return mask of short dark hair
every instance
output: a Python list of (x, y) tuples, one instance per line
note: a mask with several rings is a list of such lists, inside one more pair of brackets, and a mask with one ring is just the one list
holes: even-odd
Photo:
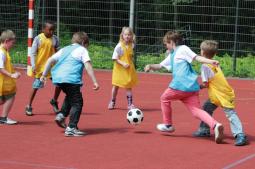
[(168, 31), (165, 35), (163, 39), (163, 43), (170, 43), (170, 41), (173, 41), (176, 45), (180, 45), (184, 44), (184, 41), (182, 36), (179, 32), (175, 31)]
[(47, 25), (48, 24), (53, 25), (53, 27), (55, 27), (55, 23), (54, 22), (50, 20), (46, 20), (43, 24), (42, 26), (43, 30)]

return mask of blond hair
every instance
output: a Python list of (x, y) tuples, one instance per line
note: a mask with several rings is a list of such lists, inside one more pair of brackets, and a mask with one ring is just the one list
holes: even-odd
[(7, 40), (12, 40), (16, 39), (16, 37), (13, 31), (11, 30), (6, 30), (2, 32), (0, 38), (0, 43), (3, 43)]
[(89, 42), (89, 39), (87, 33), (83, 32), (76, 32), (75, 34), (74, 32), (72, 39), (72, 43), (77, 43), (83, 46), (87, 44), (88, 46)]
[(124, 42), (123, 35), (126, 30), (130, 33), (131, 33), (132, 37), (132, 43), (135, 43), (136, 37), (131, 27), (123, 27), (120, 35), (120, 40), (118, 41), (123, 42)]
[(205, 57), (210, 58), (212, 58), (216, 53), (217, 55), (218, 47), (218, 42), (213, 40), (206, 40), (202, 42), (200, 46), (200, 48), (203, 52), (205, 56)]
[(183, 38), (180, 34), (179, 32), (175, 31), (168, 31), (163, 38), (163, 43), (170, 43), (172, 40), (176, 45), (180, 45), (183, 44)]

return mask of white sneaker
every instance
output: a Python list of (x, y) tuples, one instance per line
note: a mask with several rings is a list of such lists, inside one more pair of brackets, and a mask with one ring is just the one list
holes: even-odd
[(79, 129), (67, 127), (65, 130), (65, 136), (69, 137), (78, 136), (82, 136), (86, 135), (86, 133), (82, 131), (79, 130)]
[(218, 123), (215, 125), (214, 131), (215, 135), (215, 141), (217, 144), (222, 143), (224, 134), (223, 135), (224, 128), (222, 124)]
[(175, 130), (176, 129), (172, 126), (168, 127), (164, 124), (158, 124), (157, 127), (158, 130), (164, 132), (174, 132)]
[(11, 119), (7, 117), (6, 119), (0, 120), (0, 123), (5, 124), (11, 125), (16, 124), (17, 124), (17, 121)]

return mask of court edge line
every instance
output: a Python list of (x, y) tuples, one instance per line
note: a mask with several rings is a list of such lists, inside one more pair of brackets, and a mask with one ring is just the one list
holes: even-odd
[(235, 162), (226, 166), (227, 167), (221, 168), (224, 169), (230, 169), (236, 166), (249, 160), (255, 157), (255, 154), (252, 154), (250, 155)]
[(31, 163), (22, 162), (14, 161), (1, 161), (0, 159), (0, 163), (4, 164), (5, 162), (5, 164), (16, 165), (14, 164), (27, 166), (40, 167), (48, 168), (61, 169), (75, 169), (77, 168), (68, 167), (64, 167), (52, 166), (39, 164)]

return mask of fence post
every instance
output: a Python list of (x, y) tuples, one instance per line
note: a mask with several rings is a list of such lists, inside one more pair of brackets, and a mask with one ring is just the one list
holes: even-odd
[(59, 36), (60, 28), (60, 4), (59, 0), (57, 0), (57, 37), (61, 37)]
[(238, 26), (239, 9), (239, 0), (236, 0), (236, 9), (235, 24), (235, 31), (234, 40), (234, 44), (233, 59), (233, 70), (235, 73), (236, 69), (236, 56), (237, 44), (237, 40)]
[(134, 26), (134, 10), (135, 0), (130, 0), (130, 12), (129, 16), (130, 14), (129, 23), (129, 28), (130, 26), (133, 30)]
[(31, 51), (33, 38), (33, 34), (34, 18), (34, 0), (29, 0), (29, 9), (28, 13), (29, 11), (28, 22), (28, 39), (27, 43), (28, 47), (27, 56), (28, 54), (27, 59), (27, 75), (32, 76), (32, 72), (31, 59)]

